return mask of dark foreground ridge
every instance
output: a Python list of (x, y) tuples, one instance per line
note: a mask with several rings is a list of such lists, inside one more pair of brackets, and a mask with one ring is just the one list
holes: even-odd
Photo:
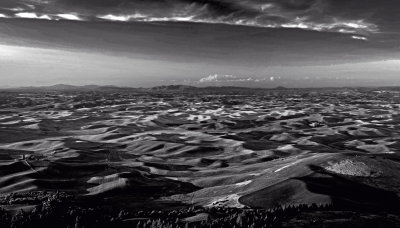
[(7, 211), (3, 209), (0, 210), (0, 227), (60, 227), (141, 227), (145, 228), (166, 227), (271, 227), (400, 227), (400, 214), (396, 211), (376, 212), (369, 210), (347, 211), (343, 208), (332, 205), (303, 204), (269, 209), (232, 208), (216, 207), (207, 208), (198, 206), (188, 206), (172, 210), (119, 210), (99, 205), (84, 206), (73, 196), (67, 193), (59, 192), (32, 192), (28, 193), (10, 194), (1, 198), (0, 202), (2, 206), (22, 204), (36, 204), (32, 210)]

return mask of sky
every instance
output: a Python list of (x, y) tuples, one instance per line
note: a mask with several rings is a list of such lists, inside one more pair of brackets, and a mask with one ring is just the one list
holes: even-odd
[(398, 11), (400, 4), (399, 0), (0, 0), (0, 87), (31, 86), (61, 84), (85, 85), (89, 84), (140, 87), (175, 84), (206, 86), (301, 87), (400, 85), (400, 15)]

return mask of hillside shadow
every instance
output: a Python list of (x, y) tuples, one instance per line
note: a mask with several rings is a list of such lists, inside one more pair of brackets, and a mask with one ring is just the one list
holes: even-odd
[(306, 184), (306, 188), (311, 192), (318, 194), (328, 195), (331, 197), (332, 203), (335, 208), (346, 210), (389, 211), (399, 211), (400, 198), (393, 192), (377, 188), (357, 182), (361, 178), (366, 178), (364, 177), (352, 177), (335, 174), (328, 172), (321, 167), (312, 165), (308, 167), (316, 173), (304, 177), (294, 178), (302, 181)]

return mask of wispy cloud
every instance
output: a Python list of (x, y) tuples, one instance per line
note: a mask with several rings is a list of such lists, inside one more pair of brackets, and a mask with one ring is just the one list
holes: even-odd
[[(156, 0), (152, 1), (130, 0), (99, 1), (93, 0), (17, 0), (13, 1), (7, 0), (7, 4), (0, 3), (0, 9), (5, 9), (4, 16), (37, 19), (47, 19), (56, 20), (60, 19), (73, 20), (103, 20), (124, 22), (137, 21), (151, 22), (156, 21), (170, 21), (204, 23), (216, 23), (232, 25), (275, 28), (299, 29), (326, 32), (351, 33), (362, 35), (379, 32), (379, 25), (364, 15), (370, 15), (374, 12), (363, 12), (358, 16), (352, 13), (343, 2), (328, 0), (266, 0), (261, 2), (257, 0), (233, 0), (229, 1), (221, 0)], [(349, 0), (351, 4), (357, 5), (355, 0)]]
[(340, 20), (335, 18), (330, 22), (319, 23), (305, 20), (303, 21), (298, 18), (286, 23), (280, 23), (271, 21), (269, 22), (265, 22), (255, 19), (224, 20), (227, 18), (199, 18), (195, 16), (182, 16), (160, 17), (155, 17), (137, 13), (132, 15), (114, 15), (110, 14), (98, 16), (96, 18), (112, 21), (122, 21), (127, 22), (131, 21), (154, 22), (160, 22), (164, 21), (179, 22), (207, 23), (214, 24), (222, 24), (246, 26), (270, 28), (291, 28), (324, 32), (325, 31), (329, 32), (350, 33), (373, 33), (378, 32), (378, 26), (374, 24), (366, 22), (363, 20)]

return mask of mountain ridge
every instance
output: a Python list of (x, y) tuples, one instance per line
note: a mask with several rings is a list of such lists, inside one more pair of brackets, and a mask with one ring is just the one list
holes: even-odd
[(278, 86), (273, 88), (267, 88), (257, 87), (259, 88), (240, 86), (210, 86), (200, 87), (188, 85), (163, 85), (145, 88), (143, 87), (116, 86), (114, 85), (97, 85), (93, 84), (78, 86), (80, 85), (76, 85), (66, 84), (61, 83), (47, 86), (26, 86), (16, 87), (0, 88), (0, 91), (5, 92), (39, 92), (43, 91), (48, 92), (69, 92), (102, 91), (121, 91), (166, 92), (194, 92), (215, 91), (224, 92), (228, 91), (232, 92), (239, 91), (284, 91), (311, 90), (316, 91), (330, 89), (357, 89), (396, 90), (400, 90), (400, 87), (396, 86), (363, 87), (321, 87), (299, 88), (290, 88), (282, 86)]

